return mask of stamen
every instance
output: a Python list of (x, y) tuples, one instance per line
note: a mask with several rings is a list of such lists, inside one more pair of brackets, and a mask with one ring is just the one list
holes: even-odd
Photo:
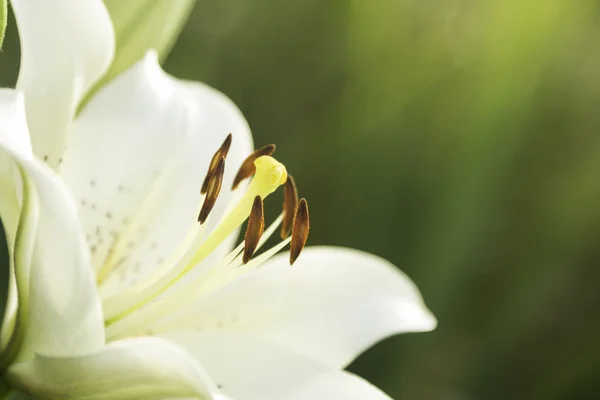
[(231, 145), (232, 141), (232, 135), (230, 132), (220, 147), (215, 153), (212, 158), (206, 175), (201, 188), (201, 194), (204, 195), (207, 191), (209, 183), (211, 179), (215, 173), (219, 162), (221, 158), (225, 159), (227, 155)]
[[(283, 165), (270, 156), (263, 156), (255, 160), (256, 174), (244, 194), (230, 211), (209, 234), (201, 246), (188, 253), (167, 272), (161, 276), (134, 293), (123, 296), (116, 296), (110, 300), (113, 318), (108, 319), (105, 323), (109, 325), (127, 316), (161, 295), (208, 256), (248, 218), (252, 208), (255, 197), (265, 198), (285, 182), (287, 178), (287, 171)], [(206, 203), (216, 190), (210, 190), (213, 185), (208, 186)], [(220, 174), (222, 179), (222, 172), (213, 176), (215, 180)], [(205, 214), (201, 211), (201, 217)]]
[(233, 181), (232, 190), (235, 190), (240, 183), (245, 179), (251, 177), (255, 173), (256, 169), (254, 162), (259, 158), (263, 156), (270, 156), (275, 150), (276, 146), (273, 144), (269, 144), (255, 151), (249, 156), (245, 159), (237, 173)]
[[(227, 283), (227, 279), (231, 280), (244, 273), (254, 269), (276, 253), (289, 243), (290, 239), (288, 238), (272, 249), (251, 260), (244, 268), (236, 268), (242, 265), (240, 253), (244, 245), (244, 241), (220, 262), (212, 266), (206, 273), (187, 281), (185, 285), (179, 289), (176, 295), (159, 299), (124, 319), (119, 319), (117, 314), (111, 314), (106, 324), (107, 337), (113, 339), (120, 337), (136, 329), (141, 329), (148, 324), (166, 317), (172, 314), (173, 310), (182, 309), (197, 300), (213, 292)], [(257, 246), (257, 250), (261, 248), (277, 229), (282, 221), (282, 214), (264, 231)], [(234, 268), (227, 268), (231, 263), (235, 263)], [(118, 300), (115, 304), (122, 304)], [(157, 330), (155, 325), (152, 330)], [(106, 300), (103, 305), (107, 306)]]
[(261, 236), (264, 230), (264, 213), (263, 202), (260, 196), (256, 196), (252, 207), (248, 221), (248, 224), (244, 240), (244, 251), (242, 261), (246, 265), (256, 250), (258, 244)]
[(293, 265), (303, 249), (306, 243), (310, 226), (307, 201), (304, 198), (299, 201), (294, 220), (292, 231), (292, 236), (290, 248), (290, 265)]
[(202, 207), (198, 216), (198, 221), (201, 225), (206, 221), (216, 202), (218, 196), (221, 189), (224, 173), (225, 164), (225, 160), (222, 156), (218, 162), (213, 175), (210, 179), (207, 187), (206, 196)]
[[(187, 315), (173, 315), (173, 310), (193, 308), (196, 302), (243, 275), (257, 269), (286, 246), (290, 245), (289, 265), (294, 264), (305, 246), (310, 228), (308, 205), (305, 199), (298, 200), (298, 192), (293, 178), (288, 175), (284, 166), (269, 155), (275, 151), (275, 145), (265, 146), (251, 154), (242, 164), (234, 180), (233, 190), (241, 181), (255, 175), (245, 191), (238, 196), (205, 239), (202, 233), (208, 224), (204, 225), (216, 203), (223, 183), (226, 157), (233, 140), (230, 133), (211, 160), (208, 171), (200, 190), (205, 197), (198, 216), (199, 223), (184, 248), (178, 251), (167, 269), (161, 269), (126, 292), (114, 294), (103, 301), (106, 332), (107, 337), (112, 339), (124, 337), (149, 328), (154, 332), (168, 332), (170, 328), (180, 324), (180, 318), (189, 319)], [(199, 273), (182, 282), (181, 278), (197, 267), (243, 224), (248, 218), (248, 224), (243, 243), (213, 265), (205, 265), (195, 270)], [(284, 183), (283, 213), (265, 230), (263, 199)], [(255, 254), (279, 228), (283, 241), (253, 258)], [(169, 291), (178, 282), (177, 290)]]
[(262, 199), (266, 197), (287, 181), (287, 172), (284, 166), (272, 157), (268, 156), (262, 156), (255, 160), (256, 174), (244, 195), (213, 231), (209, 235), (203, 245), (198, 251), (185, 270), (186, 271), (190, 269), (204, 259), (211, 252), (227, 237), (248, 218), (250, 212), (255, 198), (258, 194)]
[(276, 254), (282, 249), (289, 244), (292, 239), (289, 237), (273, 247), (267, 250), (258, 256), (253, 259), (246, 265), (242, 268), (238, 268), (237, 271), (242, 271), (255, 269), (260, 266)]
[(284, 187), (283, 217), (284, 217), (280, 233), (281, 238), (283, 239), (287, 238), (289, 234), (293, 224), (295, 211), (298, 203), (298, 195), (296, 186), (294, 180), (289, 174)]

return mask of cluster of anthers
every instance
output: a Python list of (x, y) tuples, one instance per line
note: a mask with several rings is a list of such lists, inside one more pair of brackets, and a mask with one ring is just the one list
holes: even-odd
[[(158, 275), (151, 275), (123, 292), (105, 297), (103, 302), (108, 338), (124, 337), (153, 323), (153, 332), (162, 330), (154, 323), (171, 314), (172, 310), (201, 298), (228, 284), (241, 275), (257, 268), (290, 243), (290, 265), (294, 263), (305, 246), (309, 230), (309, 214), (306, 199), (299, 199), (294, 179), (288, 175), (284, 165), (271, 156), (275, 149), (275, 145), (267, 145), (255, 151), (245, 159), (234, 179), (232, 190), (237, 188), (243, 180), (253, 177), (244, 192), (240, 193), (210, 232), (205, 236), (207, 225), (223, 184), (226, 158), (233, 140), (230, 133), (212, 158), (205, 178), (201, 187), (201, 193), (204, 197), (198, 215), (198, 223), (184, 247), (188, 249), (173, 259), (173, 263), (167, 263), (167, 270), (157, 271)], [(193, 270), (212, 253), (243, 224), (247, 218), (248, 222), (243, 242), (225, 257), (185, 280), (181, 278)], [(284, 189), (283, 211), (276, 220), (265, 229), (263, 200), (282, 185)], [(277, 229), (281, 223), (281, 241), (258, 256), (252, 257)], [(100, 271), (99, 282), (102, 286), (102, 272), (108, 275), (110, 271)], [(176, 291), (165, 294), (179, 282)]]
[[(244, 160), (233, 181), (232, 190), (236, 189), (242, 181), (255, 175), (258, 166), (264, 166), (278, 171), (270, 171), (272, 175), (268, 180), (276, 183), (282, 180), (281, 176), (285, 179), (283, 207), (280, 236), (284, 241), (291, 233), (290, 250), (290, 266), (294, 263), (305, 246), (309, 230), (309, 216), (307, 202), (304, 198), (299, 200), (296, 186), (292, 176), (287, 174), (284, 166), (271, 157), (277, 147), (273, 144), (269, 144), (256, 150)], [(201, 194), (206, 196), (198, 217), (198, 221), (201, 225), (206, 221), (217, 200), (222, 184), (225, 168), (225, 161), (232, 142), (232, 136), (230, 133), (211, 159), (208, 171), (201, 188)], [(265, 226), (263, 196), (257, 194), (253, 200), (245, 235), (242, 262), (247, 264), (257, 249), (260, 240), (263, 235)]]

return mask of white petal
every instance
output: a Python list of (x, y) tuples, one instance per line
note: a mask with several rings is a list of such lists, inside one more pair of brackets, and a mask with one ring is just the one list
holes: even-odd
[(157, 338), (140, 338), (114, 342), (97, 352), (84, 355), (68, 357), (52, 357), (36, 354), (35, 359), (9, 367), (7, 380), (18, 388), (41, 398), (80, 399), (90, 400), (97, 399), (144, 399), (148, 400), (172, 397), (189, 397), (197, 399), (211, 399), (212, 386), (201, 368), (182, 350), (164, 340)]
[(27, 158), (31, 158), (31, 143), (29, 138), (24, 106), (24, 97), (22, 93), (11, 89), (0, 89), (0, 116), (1, 120), (0, 131), (0, 141), (6, 146), (15, 152)]
[[(26, 277), (19, 289), (24, 291), (29, 304), (26, 312), (24, 349), (50, 352), (54, 354), (66, 354), (94, 349), (102, 345), (104, 338), (103, 320), (84, 240), (74, 204), (66, 187), (51, 169), (28, 153), (23, 136), (27, 134), (25, 122), (5, 125), (5, 119), (0, 119), (0, 157), (5, 161), (11, 160), (17, 168), (2, 168), (0, 172), (4, 192), (22, 195), (22, 209), (29, 213), (26, 223), (21, 220), (15, 254), (15, 268)], [(15, 208), (1, 208), (2, 218), (10, 218)], [(22, 104), (19, 95), (13, 92), (14, 107), (17, 111)], [(9, 93), (3, 92), (4, 105), (9, 101)], [(16, 116), (24, 117), (24, 113), (15, 112)], [(6, 139), (20, 137), (16, 142)], [(14, 173), (16, 169), (21, 170), (21, 175)], [(9, 132), (11, 127), (16, 129), (13, 133)]]
[(104, 342), (104, 332), (102, 312), (89, 259), (89, 255), (74, 203), (62, 181), (44, 164), (34, 159), (28, 164), (20, 161), (35, 189), (39, 200), (39, 217), (30, 273), (28, 329), (28, 335), (26, 339), (34, 350), (55, 354), (74, 354), (95, 349)]
[(222, 191), (214, 213), (217, 218), (231, 197), (230, 185), (236, 170), (251, 150), (251, 137), (247, 123), (235, 105), (221, 93), (202, 84), (179, 81), (166, 74), (157, 63), (156, 54), (151, 51), (145, 59), (120, 76), (98, 93), (84, 110), (73, 126), (73, 134), (60, 172), (76, 196), (91, 249), (94, 268), (100, 270), (112, 252), (110, 264), (118, 264), (119, 276), (125, 285), (133, 283), (142, 273), (152, 270), (165, 261), (176, 251), (188, 233), (196, 224), (201, 198), (199, 191), (213, 153), (217, 150), (228, 133), (233, 133), (233, 143), (227, 158), (227, 169)]
[[(24, 110), (24, 99), (23, 94), (11, 89), (0, 89), (0, 142), (6, 147), (25, 158), (31, 158), (31, 147)], [(16, 176), (14, 171), (12, 157), (2, 154), (0, 157), (0, 170), (2, 170), (0, 177), (0, 212), (2, 212), (2, 219), (10, 250), (12, 251), (19, 213), (19, 200), (13, 187)]]
[(66, 141), (67, 129), (79, 103), (85, 94), (107, 69), (114, 53), (114, 33), (108, 12), (101, 0), (12, 0), (11, 4), (15, 13), (21, 41), (21, 64), (17, 87), (25, 93), (26, 111), (35, 154), (53, 166), (58, 165)]
[(182, 332), (166, 336), (186, 349), (203, 363), (212, 378), (225, 394), (239, 400), (389, 400), (389, 397), (367, 382), (353, 375), (319, 363), (290, 349), (243, 335), (210, 333)]
[[(21, 191), (20, 175), (15, 170), (12, 158), (5, 154), (0, 154), (0, 213), (7, 244), (11, 267), (7, 309), (5, 315), (5, 322), (16, 313), (17, 300), (16, 285), (14, 277), (14, 246), (20, 212), (20, 199), (18, 195)], [(24, 101), (22, 93), (9, 89), (0, 89), (0, 143), (26, 158), (31, 158), (31, 149), (24, 111)], [(12, 330), (12, 324), (3, 323), (0, 342), (6, 344)], [(19, 187), (14, 187), (17, 182)]]
[(341, 400), (391, 400), (391, 398), (365, 380), (353, 374), (342, 371), (328, 371), (317, 376), (307, 384), (285, 397), (286, 400), (303, 400), (307, 399), (322, 400), (338, 399)]
[(408, 277), (388, 262), (378, 257), (356, 250), (328, 247), (308, 247), (293, 266), (289, 266), (287, 253), (275, 257), (255, 273), (249, 274), (208, 298), (200, 300), (183, 319), (182, 324), (194, 324), (193, 328), (203, 330), (240, 332), (259, 336), (303, 353), (319, 361), (337, 368), (344, 367), (363, 351), (378, 341), (396, 333), (426, 331), (435, 328), (436, 320), (424, 304), (418, 289)]

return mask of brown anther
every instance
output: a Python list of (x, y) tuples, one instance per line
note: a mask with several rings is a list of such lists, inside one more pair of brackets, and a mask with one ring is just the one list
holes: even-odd
[(200, 212), (198, 216), (198, 221), (201, 225), (205, 222), (214, 206), (216, 202), (218, 196), (221, 189), (225, 167), (225, 159), (221, 156), (217, 164), (214, 172), (208, 183), (206, 193), (205, 199)]
[(260, 239), (264, 231), (264, 213), (263, 202), (260, 196), (256, 196), (254, 200), (248, 221), (248, 224), (244, 239), (244, 251), (242, 260), (244, 264), (247, 264), (256, 250)]
[(215, 153), (212, 158), (206, 175), (201, 188), (201, 194), (206, 194), (207, 190), (210, 180), (214, 174), (219, 161), (222, 158), (226, 158), (232, 142), (232, 135), (230, 132), (220, 147)]
[(288, 237), (294, 221), (294, 217), (296, 209), (298, 202), (298, 195), (296, 186), (294, 180), (291, 175), (289, 175), (284, 186), (283, 218), (280, 234), (281, 238), (284, 239)]
[(299, 201), (294, 220), (292, 230), (292, 236), (290, 248), (290, 265), (293, 265), (303, 249), (306, 243), (310, 227), (308, 207), (306, 200), (304, 198)]
[(254, 161), (258, 158), (263, 156), (267, 156), (272, 155), (276, 148), (274, 144), (270, 144), (256, 150), (249, 156), (245, 159), (241, 166), (236, 175), (232, 186), (232, 190), (235, 190), (240, 183), (245, 179), (251, 177), (255, 172), (255, 168)]

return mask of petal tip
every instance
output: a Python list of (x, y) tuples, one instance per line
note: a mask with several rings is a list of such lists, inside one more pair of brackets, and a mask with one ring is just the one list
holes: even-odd
[(159, 64), (158, 53), (155, 49), (148, 49), (145, 54), (143, 58), (143, 63)]
[(155, 87), (156, 89), (165, 93), (169, 92), (168, 80), (172, 78), (164, 71), (160, 65), (157, 52), (153, 49), (149, 49), (143, 57), (131, 68), (129, 72), (125, 72), (125, 76), (130, 73), (138, 77), (143, 82), (150, 83), (150, 87)]
[(421, 331), (423, 332), (427, 332), (432, 331), (436, 329), (438, 324), (437, 318), (434, 316), (432, 312), (425, 308), (425, 310), (423, 310), (423, 314), (421, 324)]
[(398, 331), (397, 333), (410, 332), (426, 332), (433, 331), (437, 326), (437, 319), (430, 310), (426, 307), (424, 303), (420, 302), (420, 304), (412, 303), (414, 304), (398, 304), (399, 307), (397, 317), (404, 321), (404, 328)]

